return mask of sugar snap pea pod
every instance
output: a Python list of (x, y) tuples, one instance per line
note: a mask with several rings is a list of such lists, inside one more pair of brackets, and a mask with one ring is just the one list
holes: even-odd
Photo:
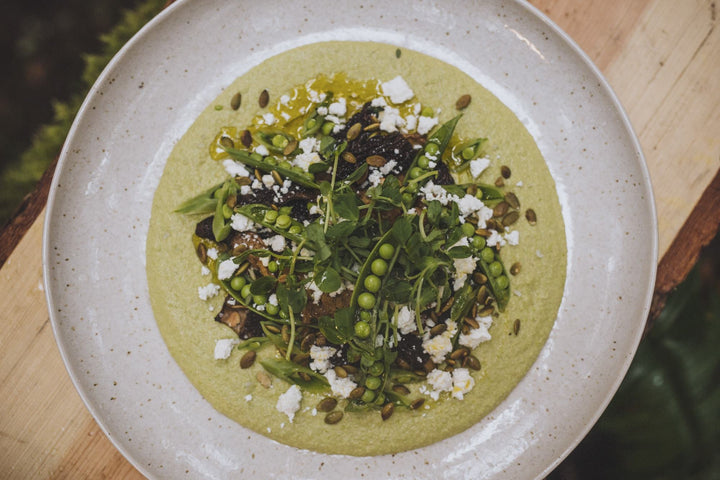
[(372, 262), (377, 259), (380, 258), (378, 253), (381, 245), (388, 243), (393, 244), (393, 247), (397, 247), (394, 243), (393, 231), (391, 228), (380, 238), (366, 259), (359, 272), (358, 275), (350, 302), (350, 306), (353, 307), (357, 306), (358, 298), (362, 293), (368, 291), (364, 288), (363, 283), (372, 270)]
[(424, 149), (419, 150), (408, 169), (404, 182), (406, 185), (411, 182), (416, 183), (421, 180), (425, 180), (431, 176), (437, 174), (435, 170), (425, 170), (418, 165), (419, 159), (426, 153), (430, 153), (437, 158), (441, 158), (451, 139), (458, 122), (463, 115), (460, 114), (445, 123), (429, 136)]
[(466, 283), (460, 290), (455, 293), (454, 300), (451, 308), (450, 319), (455, 322), (459, 322), (467, 313), (471, 308), (474, 305), (478, 289), (473, 288), (469, 283)]
[(232, 158), (252, 168), (268, 173), (275, 171), (283, 177), (288, 179), (295, 183), (310, 188), (319, 190), (318, 184), (313, 181), (313, 175), (309, 173), (295, 171), (295, 170), (278, 165), (272, 165), (260, 159), (253, 158), (250, 153), (244, 150), (239, 150), (232, 148), (225, 149)]
[(266, 214), (269, 212), (275, 212), (277, 211), (268, 206), (261, 204), (248, 204), (236, 207), (235, 211), (243, 215), (253, 221), (254, 223), (259, 224), (292, 241), (299, 243), (302, 241), (302, 235), (292, 233), (288, 230), (294, 226), (304, 230), (303, 224), (290, 217), (290, 223), (286, 225), (278, 225), (277, 220), (273, 221), (268, 221)]
[[(290, 383), (299, 385), (303, 390), (314, 393), (321, 393), (326, 391), (329, 386), (327, 379), (322, 375), (311, 369), (300, 365), (291, 361), (280, 358), (271, 358), (260, 361), (260, 364), (271, 374)], [(310, 377), (310, 381), (305, 379)]]
[(178, 206), (175, 211), (176, 213), (187, 214), (207, 214), (212, 213), (215, 211), (217, 204), (217, 199), (213, 194), (224, 185), (224, 182), (218, 184), (199, 194), (185, 201)]
[(226, 216), (226, 211), (230, 209), (226, 204), (228, 197), (236, 192), (237, 186), (233, 180), (228, 180), (223, 185), (219, 191), (219, 193), (214, 193), (217, 198), (217, 202), (212, 224), (212, 230), (216, 241), (220, 242), (227, 238), (232, 229), (231, 224), (229, 220), (230, 216), (229, 212)]
[(255, 137), (258, 142), (263, 145), (271, 152), (278, 154), (284, 154), (286, 148), (295, 141), (294, 137), (278, 129), (263, 129), (265, 130), (260, 130), (256, 133)]
[(501, 277), (508, 279), (507, 273), (503, 264), (499, 257), (496, 255), (492, 262), (497, 262), (502, 266), (501, 275), (493, 275), (490, 267), (490, 263), (483, 259), (481, 254), (478, 264), (483, 273), (488, 279), (487, 284), (500, 312), (504, 311), (510, 299), (510, 289), (509, 280), (507, 280), (507, 286), (501, 285), (498, 280)]
[(485, 201), (488, 200), (502, 200), (504, 196), (503, 192), (495, 186), (483, 183), (468, 183), (464, 184), (456, 184), (442, 185), (443, 188), (450, 193), (455, 194), (461, 197), (465, 195), (468, 188), (476, 188), (480, 190), (482, 194), (481, 200)]
[(301, 132), (301, 136), (305, 138), (316, 134), (323, 124), (324, 119), (324, 115), (320, 115), (317, 110), (319, 107), (323, 107), (327, 108), (331, 103), (333, 96), (333, 92), (326, 92), (326, 98), (318, 106), (308, 113), (304, 121)]
[(434, 143), (438, 145), (439, 149), (438, 153), (442, 154), (445, 150), (451, 139), (457, 124), (462, 116), (462, 114), (458, 115), (442, 125), (428, 137), (427, 143)]

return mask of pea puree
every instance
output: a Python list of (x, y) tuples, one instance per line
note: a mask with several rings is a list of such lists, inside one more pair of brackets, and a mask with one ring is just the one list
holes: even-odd
[[(196, 388), (217, 410), (247, 428), (285, 444), (321, 452), (355, 455), (380, 455), (422, 447), (463, 431), (490, 413), (520, 381), (535, 360), (552, 329), (562, 297), (566, 270), (565, 230), (554, 182), (534, 141), (515, 115), (488, 91), (460, 70), (434, 58), (406, 49), (398, 58), (395, 46), (368, 42), (331, 42), (304, 46), (272, 57), (234, 81), (202, 113), (173, 149), (154, 198), (147, 243), (147, 275), (155, 318), (171, 354)], [(501, 175), (500, 166), (507, 166), (513, 174), (504, 181), (514, 186), (522, 211), (532, 207), (538, 218), (533, 227), (522, 216), (512, 228), (519, 232), (519, 246), (502, 248), (501, 256), (506, 267), (518, 262), (523, 266), (518, 274), (511, 276), (512, 299), (490, 328), (492, 340), (481, 344), (473, 351), (483, 367), (472, 372), (476, 387), (461, 400), (441, 396), (437, 402), (428, 398), (420, 410), (397, 409), (386, 422), (375, 412), (347, 412), (339, 423), (330, 426), (312, 411), (325, 395), (305, 393), (293, 421), (276, 409), (277, 400), (290, 386), (275, 378), (268, 389), (256, 377), (264, 371), (257, 360), (251, 368), (241, 370), (239, 361), (244, 352), (235, 350), (227, 360), (214, 360), (215, 340), (236, 337), (230, 329), (212, 319), (222, 304), (222, 295), (203, 301), (198, 298), (198, 289), (213, 280), (202, 273), (190, 239), (198, 218), (173, 213), (180, 202), (221, 182), (227, 175), (219, 161), (225, 154), (219, 146), (222, 131), (234, 138), (249, 125), (252, 132), (257, 113), (275, 112), (282, 95), (305, 95), (308, 88), (320, 92), (330, 89), (347, 97), (371, 98), (378, 94), (379, 84), (401, 74), (423, 106), (433, 108), (442, 123), (456, 115), (455, 103), (460, 96), (468, 93), (472, 99), (455, 133), (461, 138), (487, 137), (486, 152), (492, 163), (477, 181), (491, 184)], [(295, 135), (303, 123), (299, 103), (286, 128)], [(265, 89), (271, 97), (267, 108), (260, 109), (256, 100)], [(237, 111), (228, 107), (238, 91), (244, 100)], [(273, 348), (259, 350), (258, 359), (273, 357)], [(473, 181), (466, 171), (457, 180), (461, 183)], [(393, 253), (385, 251), (380, 256), (388, 259)], [(371, 278), (369, 290), (376, 288)]]

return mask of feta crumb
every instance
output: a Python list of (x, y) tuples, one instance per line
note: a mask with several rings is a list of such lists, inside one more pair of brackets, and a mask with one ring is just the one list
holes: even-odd
[(455, 280), (453, 287), (455, 291), (461, 290), (469, 274), (473, 273), (477, 264), (477, 258), (470, 256), (472, 257), (460, 258), (454, 259)]
[(261, 180), (265, 187), (270, 188), (275, 184), (275, 180), (272, 174), (266, 174), (261, 177)]
[(251, 394), (247, 394), (244, 398), (246, 402), (250, 402), (252, 399), (253, 398)]
[(438, 364), (444, 361), (446, 355), (452, 351), (452, 339), (457, 331), (457, 324), (453, 321), (450, 320), (446, 321), (447, 329), (442, 334), (430, 337), (429, 331), (425, 334), (422, 345), (425, 352), (430, 356), (434, 363)]
[(328, 110), (329, 113), (336, 116), (341, 117), (345, 115), (347, 110), (346, 105), (346, 98), (339, 98), (337, 102), (334, 102), (329, 105)]
[(268, 156), (270, 152), (269, 151), (264, 145), (260, 144), (261, 145), (257, 145), (254, 149), (254, 152), (259, 154), (263, 156)]
[(400, 114), (398, 109), (387, 106), (380, 114), (380, 129), (389, 133), (397, 132), (399, 126), (400, 127), (405, 126), (405, 121)]
[(201, 267), (201, 275), (206, 276), (210, 274), (211, 272), (209, 268), (207, 266), (203, 265)]
[(216, 341), (214, 352), (214, 358), (217, 360), (223, 360), (229, 358), (230, 355), (234, 346), (240, 343), (238, 339), (220, 339)]
[(322, 347), (316, 345), (312, 345), (309, 353), (312, 360), (308, 367), (320, 373), (324, 373), (333, 367), (329, 359), (338, 351), (334, 348), (328, 346)]
[(414, 96), (414, 93), (405, 81), (401, 76), (396, 76), (395, 78), (387, 82), (382, 83), (381, 87), (383, 95), (390, 98), (391, 102), (397, 104), (401, 104), (410, 99)]
[(444, 391), (449, 392), (453, 390), (453, 386), (452, 375), (448, 372), (437, 369), (433, 369), (427, 376), (427, 384), (433, 388), (429, 391), (426, 389), (424, 393), (428, 393), (433, 400), (438, 400), (440, 393)]
[(292, 161), (292, 165), (300, 167), (304, 171), (308, 171), (310, 164), (321, 162), (321, 159), (317, 152), (310, 152), (308, 153), (304, 152), (295, 156), (294, 160)]
[(280, 98), (280, 104), (285, 105), (287, 105), (290, 100), (290, 99), (289, 95), (285, 94), (283, 94)]
[(438, 124), (438, 117), (428, 117), (422, 116), (418, 118), (417, 133), (424, 135), (428, 133), (432, 128)]
[(397, 317), (397, 326), (401, 334), (405, 335), (412, 332), (417, 330), (417, 323), (415, 317), (415, 312), (411, 309), (404, 305), (398, 312)]
[(274, 251), (279, 253), (284, 251), (286, 246), (286, 242), (285, 238), (281, 235), (276, 235), (268, 239), (264, 242)]
[(385, 107), (388, 105), (387, 104), (386, 100), (382, 97), (377, 97), (371, 101), (371, 106), (374, 107)]
[(471, 161), (469, 166), (471, 174), (473, 178), (477, 178), (485, 169), (487, 169), (490, 164), (490, 160), (487, 158), (478, 158)]
[(347, 398), (350, 394), (357, 386), (357, 385), (350, 377), (340, 378), (333, 369), (330, 369), (324, 374), (330, 385), (332, 393), (343, 398)]
[(292, 423), (296, 412), (300, 409), (300, 405), (302, 398), (302, 393), (298, 385), (291, 385), (286, 392), (280, 395), (276, 404), (276, 409), (282, 413), (285, 413), (288, 417), (291, 423)]
[(218, 284), (211, 283), (203, 287), (198, 287), (198, 295), (200, 299), (204, 301), (209, 299), (209, 298), (213, 297), (219, 293), (220, 287)]
[(516, 184), (517, 187), (522, 187), (524, 185), (522, 181), (518, 181)]
[(226, 280), (232, 277), (232, 276), (237, 269), (239, 265), (235, 263), (232, 258), (223, 261), (219, 264), (218, 269), (217, 275), (219, 280)]
[(242, 185), (240, 188), (240, 194), (243, 195), (251, 195), (252, 193), (252, 189), (250, 185)]
[(267, 125), (273, 125), (278, 122), (277, 121), (276, 117), (270, 112), (263, 114), (262, 117), (264, 121)]
[(405, 117), (406, 126), (405, 124), (405, 126), (408, 131), (411, 131), (416, 129), (417, 125), (417, 116), (413, 115), (409, 115)]
[(218, 256), (218, 252), (217, 248), (213, 247), (212, 247), (208, 249), (207, 252), (208, 257), (214, 260), (217, 260)]
[(397, 162), (394, 160), (388, 160), (384, 165), (378, 168), (378, 169), (382, 174), (386, 176), (391, 173), (393, 169), (397, 166)]
[(225, 159), (223, 162), (223, 166), (228, 175), (235, 177), (238, 176), (245, 177), (249, 177), (250, 173), (245, 167), (242, 163), (237, 162), (231, 159)]
[(468, 393), (474, 386), (475, 382), (468, 369), (466, 368), (455, 368), (452, 373), (452, 396), (459, 400), (464, 400), (464, 394)]
[(319, 147), (319, 141), (316, 137), (310, 136), (299, 141), (299, 148), (305, 153), (309, 153), (316, 152)]
[(510, 245), (514, 246), (519, 244), (519, 231), (515, 230), (517, 231), (508, 232), (504, 234), (504, 238), (507, 242)]
[(277, 295), (274, 293), (269, 296), (267, 301), (268, 301), (269, 304), (277, 306), (279, 305), (278, 302)]
[(254, 223), (252, 220), (240, 213), (234, 213), (231, 217), (231, 227), (236, 231), (241, 232), (254, 230)]

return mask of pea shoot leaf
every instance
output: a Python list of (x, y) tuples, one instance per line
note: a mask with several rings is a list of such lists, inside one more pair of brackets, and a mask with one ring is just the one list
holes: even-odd
[(331, 267), (327, 267), (318, 274), (315, 279), (315, 282), (319, 289), (327, 293), (331, 293), (336, 291), (340, 289), (342, 285), (341, 278), (339, 274), (335, 269)]
[(330, 343), (340, 345), (349, 341), (354, 336), (353, 315), (353, 309), (349, 307), (336, 310), (334, 317), (328, 316), (324, 316), (319, 319), (318, 323), (320, 330)]

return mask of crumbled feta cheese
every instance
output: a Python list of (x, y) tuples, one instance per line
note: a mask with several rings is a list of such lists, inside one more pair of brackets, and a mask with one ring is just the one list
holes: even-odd
[(233, 258), (222, 261), (218, 266), (218, 270), (217, 275), (219, 280), (226, 280), (231, 278), (238, 266), (232, 259)]
[(482, 172), (490, 165), (490, 160), (487, 158), (478, 158), (471, 161), (469, 165), (471, 175), (475, 178), (479, 177)]
[(387, 82), (382, 83), (381, 87), (383, 95), (390, 98), (391, 102), (398, 104), (404, 103), (406, 101), (411, 99), (414, 95), (414, 93), (405, 81), (401, 76), (396, 76), (395, 78)]
[(519, 231), (515, 230), (517, 231), (508, 232), (504, 234), (504, 238), (507, 242), (510, 245), (514, 246), (519, 244)]
[(270, 152), (269, 151), (265, 145), (259, 144), (261, 145), (257, 145), (254, 149), (254, 152), (259, 154), (263, 156), (268, 156)]
[(277, 235), (265, 240), (265, 243), (274, 251), (279, 253), (284, 251), (286, 246), (286, 242), (285, 238), (281, 235)]
[(450, 392), (453, 388), (453, 382), (451, 373), (437, 369), (433, 369), (427, 376), (427, 383), (433, 389), (427, 393), (435, 400), (438, 400), (440, 393), (444, 391)]
[(228, 175), (235, 177), (237, 176), (248, 177), (250, 176), (250, 172), (246, 169), (244, 165), (231, 159), (225, 159), (223, 162), (223, 166)]
[(243, 195), (248, 195), (252, 194), (252, 189), (250, 185), (242, 185), (240, 188), (240, 194)]
[(321, 106), (317, 108), (317, 112), (319, 115), (324, 116), (328, 114), (328, 108), (325, 106)]
[(394, 160), (388, 160), (384, 165), (378, 168), (378, 169), (382, 174), (386, 176), (391, 173), (393, 169), (397, 166), (397, 162)]
[(247, 394), (244, 398), (246, 402), (250, 402), (253, 398), (251, 394)]
[(303, 153), (297, 154), (291, 164), (299, 167), (304, 171), (308, 171), (310, 164), (321, 162), (321, 158), (317, 152), (312, 152), (308, 153)]
[(273, 125), (278, 122), (277, 121), (276, 117), (270, 112), (268, 112), (262, 115), (262, 117), (264, 122), (268, 125)]
[(466, 334), (461, 333), (459, 337), (459, 344), (473, 349), (481, 343), (488, 341), (492, 338), (488, 330), (492, 323), (492, 316), (480, 316), (475, 319), (478, 323), (479, 327), (471, 330)]
[(315, 137), (311, 136), (303, 139), (299, 141), (299, 148), (305, 153), (309, 153), (316, 152), (319, 147), (319, 140)]
[(349, 376), (344, 378), (338, 377), (336, 373), (333, 369), (330, 369), (324, 374), (330, 385), (332, 393), (343, 398), (347, 398), (350, 394), (357, 386), (357, 385)]
[(404, 306), (398, 311), (397, 318), (397, 326), (401, 334), (405, 335), (412, 332), (417, 330), (417, 324), (414, 311), (406, 306)]
[(455, 291), (461, 290), (469, 274), (473, 273), (476, 267), (477, 262), (477, 258), (470, 256), (472, 257), (460, 258), (454, 259), (455, 279), (453, 287)]
[(378, 170), (372, 170), (368, 176), (367, 180), (371, 186), (375, 187), (379, 185), (382, 181), (384, 177), (382, 173)]
[(288, 417), (291, 423), (292, 423), (296, 412), (300, 409), (300, 405), (302, 398), (302, 393), (298, 385), (291, 385), (286, 392), (280, 395), (276, 404), (276, 409), (282, 413), (285, 413)]
[(409, 115), (405, 117), (406, 124), (405, 126), (408, 131), (411, 131), (416, 129), (417, 125), (417, 116), (413, 115)]
[(285, 105), (287, 105), (290, 100), (290, 99), (289, 95), (285, 94), (283, 94), (280, 98), (280, 104)]
[(330, 359), (337, 351), (335, 348), (327, 346), (328, 347), (321, 347), (316, 345), (312, 345), (310, 351), (310, 356), (312, 360), (308, 367), (320, 373), (324, 373), (329, 370), (332, 366)]
[(274, 293), (268, 297), (268, 298), (267, 302), (272, 305), (278, 306), (279, 305), (278, 302), (277, 295)]
[(417, 133), (424, 135), (428, 133), (434, 127), (438, 124), (438, 117), (430, 117), (422, 116), (418, 118), (417, 129)]
[(239, 339), (220, 339), (216, 341), (214, 352), (214, 358), (217, 360), (223, 360), (228, 358), (231, 354), (233, 347), (239, 343)]
[(475, 382), (468, 369), (466, 368), (455, 368), (452, 373), (452, 396), (459, 400), (464, 400), (464, 394), (468, 393), (474, 386)]
[(379, 114), (380, 122), (380, 129), (387, 132), (392, 133), (397, 131), (399, 127), (405, 126), (405, 121), (400, 114), (398, 109), (388, 106)]
[(345, 115), (347, 110), (346, 105), (346, 98), (339, 98), (337, 102), (331, 103), (328, 108), (328, 112), (333, 115), (341, 117)]
[(518, 181), (516, 184), (517, 187), (522, 187), (524, 185), (522, 181)]
[(371, 106), (374, 107), (385, 107), (388, 105), (387, 104), (386, 100), (382, 97), (377, 97), (371, 101)]
[(267, 189), (271, 187), (275, 184), (275, 180), (272, 174), (266, 174), (261, 177), (262, 184), (263, 183), (264, 184)]
[(239, 232), (250, 231), (254, 229), (254, 223), (252, 220), (240, 213), (234, 213), (231, 217), (231, 226), (234, 230)]
[(213, 247), (212, 247), (208, 249), (207, 252), (208, 257), (214, 260), (216, 260), (218, 257), (218, 252), (217, 248)]
[(209, 268), (207, 266), (203, 265), (201, 267), (201, 275), (206, 276), (210, 274), (211, 272)]
[(313, 302), (316, 304), (319, 304), (321, 298), (323, 293), (324, 293), (317, 285), (314, 281), (311, 281), (307, 286), (311, 293), (313, 298)]
[(452, 339), (457, 331), (457, 326), (455, 322), (450, 320), (446, 321), (447, 329), (442, 334), (431, 337), (428, 331), (426, 333), (423, 340), (423, 349), (431, 357), (432, 361), (438, 364), (444, 361), (446, 355), (452, 351)]
[(204, 301), (209, 299), (213, 297), (219, 293), (220, 287), (219, 285), (212, 283), (202, 287), (198, 287), (198, 295), (200, 299)]

